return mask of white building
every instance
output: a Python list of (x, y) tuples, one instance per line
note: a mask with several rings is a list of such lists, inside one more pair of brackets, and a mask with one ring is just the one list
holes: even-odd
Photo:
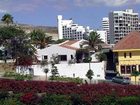
[(45, 49), (40, 49), (37, 51), (38, 55), (37, 55), (39, 60), (42, 61), (43, 60), (47, 60), (48, 62), (52, 61), (52, 57), (59, 57), (59, 62), (62, 63), (66, 63), (67, 62), (68, 64), (68, 61), (75, 57), (76, 51), (77, 48), (64, 46), (62, 45), (57, 45), (59, 44), (55, 45), (51, 45), (50, 47), (43, 48)]
[(99, 34), (101, 39), (103, 39), (101, 40), (107, 44), (107, 31), (99, 30), (95, 31), (98, 33), (96, 34)]
[[(80, 43), (81, 43), (85, 40), (68, 40), (60, 44), (52, 45), (48, 47), (43, 49), (39, 49), (37, 50), (37, 54), (38, 60), (43, 61), (43, 60), (47, 60), (48, 62), (48, 65), (44, 66), (39, 65), (33, 65), (30, 67), (25, 68), (19, 67), (17, 67), (16, 71), (17, 73), (30, 74), (31, 72), (29, 68), (32, 68), (33, 71), (32, 72), (33, 75), (38, 77), (41, 78), (46, 75), (43, 70), (46, 68), (50, 69), (49, 70), (48, 74), (48, 77), (51, 76), (51, 72), (52, 66), (49, 62), (52, 61), (52, 56), (58, 56), (60, 61), (59, 64), (55, 64), (55, 65), (57, 68), (58, 72), (60, 76), (73, 77), (77, 77), (85, 79), (87, 79), (86, 74), (89, 69), (89, 63), (79, 63), (73, 62), (75, 63), (69, 63), (70, 60), (74, 60), (75, 58), (76, 51), (80, 48)], [(105, 62), (98, 62), (94, 55), (90, 56), (93, 58), (91, 64), (90, 62), (90, 67), (93, 71), (94, 73), (93, 80), (104, 80), (105, 78), (105, 72), (106, 68)]]
[(74, 23), (72, 19), (67, 20), (63, 20), (62, 15), (58, 15), (57, 19), (58, 21), (58, 31), (59, 39), (77, 39), (78, 40), (83, 39), (88, 35), (89, 35), (90, 30), (89, 27), (86, 27), (86, 28), (77, 24)]
[(130, 32), (135, 30), (139, 30), (138, 29), (139, 24), (138, 26), (139, 19), (138, 21), (139, 17), (137, 16), (139, 15), (138, 13), (134, 13), (132, 9), (127, 9), (123, 11), (114, 11), (109, 13), (109, 21), (110, 33), (109, 31), (110, 37), (110, 43), (112, 44), (116, 43), (126, 35)]
[[(64, 42), (59, 44), (51, 45), (50, 46), (43, 49), (38, 49), (37, 52), (37, 56), (39, 61), (46, 60), (49, 62), (52, 60), (52, 57), (58, 57), (59, 61), (59, 63), (67, 63), (71, 60), (75, 60), (76, 58), (76, 51), (81, 48), (80, 44), (81, 44), (86, 40), (81, 39), (83, 40), (68, 40)], [(91, 55), (92, 59), (92, 62), (98, 62), (98, 61), (95, 56), (97, 54), (93, 54)], [(79, 58), (80, 60), (84, 59), (84, 56), (81, 57), (83, 58)], [(88, 45), (83, 45), (86, 46)]]
[(107, 32), (107, 43), (111, 43), (110, 42), (109, 29), (109, 18), (108, 17), (104, 17), (102, 20), (102, 29)]

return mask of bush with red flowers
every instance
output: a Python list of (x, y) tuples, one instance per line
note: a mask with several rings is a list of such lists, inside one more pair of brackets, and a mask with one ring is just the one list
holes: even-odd
[[(21, 98), (22, 102), (27, 103), (35, 99), (33, 94), (30, 94), (33, 93), (40, 93), (53, 94), (66, 95), (70, 95), (75, 94), (80, 96), (82, 101), (87, 103), (90, 105), (91, 103), (99, 101), (102, 97), (106, 96), (110, 96), (111, 94), (115, 94), (115, 97), (123, 97), (134, 96), (139, 97), (140, 95), (140, 86), (138, 85), (116, 85), (104, 83), (98, 84), (79, 84), (73, 83), (59, 82), (55, 82), (37, 81), (20, 81), (4, 79), (0, 79), (0, 90), (7, 91), (11, 91), (15, 93), (27, 93)], [(31, 93), (29, 94), (30, 91)], [(31, 105), (31, 103), (29, 104)]]
[(36, 94), (32, 93), (27, 93), (23, 94), (20, 98), (20, 101), (27, 105), (37, 105), (39, 102), (39, 98)]

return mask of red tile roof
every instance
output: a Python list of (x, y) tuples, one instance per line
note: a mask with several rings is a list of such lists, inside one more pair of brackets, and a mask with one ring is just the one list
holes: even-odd
[(62, 47), (74, 50), (78, 50), (79, 49), (74, 47), (63, 45), (59, 45)]
[(80, 40), (69, 40), (65, 42), (60, 45), (71, 45), (79, 41)]
[(69, 40), (65, 42), (64, 42), (61, 44), (59, 45), (62, 47), (68, 48), (69, 49), (75, 50), (79, 49), (71, 46), (71, 45), (79, 41), (80, 40)]
[(113, 50), (120, 50), (133, 49), (140, 49), (140, 32), (134, 31), (135, 32), (131, 32), (122, 39), (114, 46)]

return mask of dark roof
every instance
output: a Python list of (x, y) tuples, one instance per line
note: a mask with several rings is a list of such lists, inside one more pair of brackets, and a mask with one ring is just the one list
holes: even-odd
[(134, 49), (140, 49), (140, 32), (134, 31), (135, 32), (131, 32), (122, 39), (114, 46), (113, 50), (121, 50)]

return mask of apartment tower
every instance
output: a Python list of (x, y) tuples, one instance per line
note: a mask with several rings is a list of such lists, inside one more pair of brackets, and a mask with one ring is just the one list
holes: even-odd
[(111, 44), (115, 44), (116, 43), (124, 37), (130, 32), (133, 31), (138, 30), (139, 26), (139, 19), (138, 15), (140, 14), (136, 13), (133, 13), (135, 12), (131, 9), (127, 9), (123, 11), (114, 11), (109, 13), (109, 28), (110, 42)]
[(109, 29), (109, 18), (108, 17), (104, 17), (102, 20), (102, 29), (107, 32), (107, 43), (111, 43), (110, 42)]
[(57, 19), (58, 21), (58, 29), (59, 39), (73, 39), (78, 40), (83, 39), (87, 36), (89, 35), (90, 29), (88, 26), (86, 28), (77, 24), (74, 23), (72, 19), (64, 20), (62, 17), (62, 15), (58, 15)]

